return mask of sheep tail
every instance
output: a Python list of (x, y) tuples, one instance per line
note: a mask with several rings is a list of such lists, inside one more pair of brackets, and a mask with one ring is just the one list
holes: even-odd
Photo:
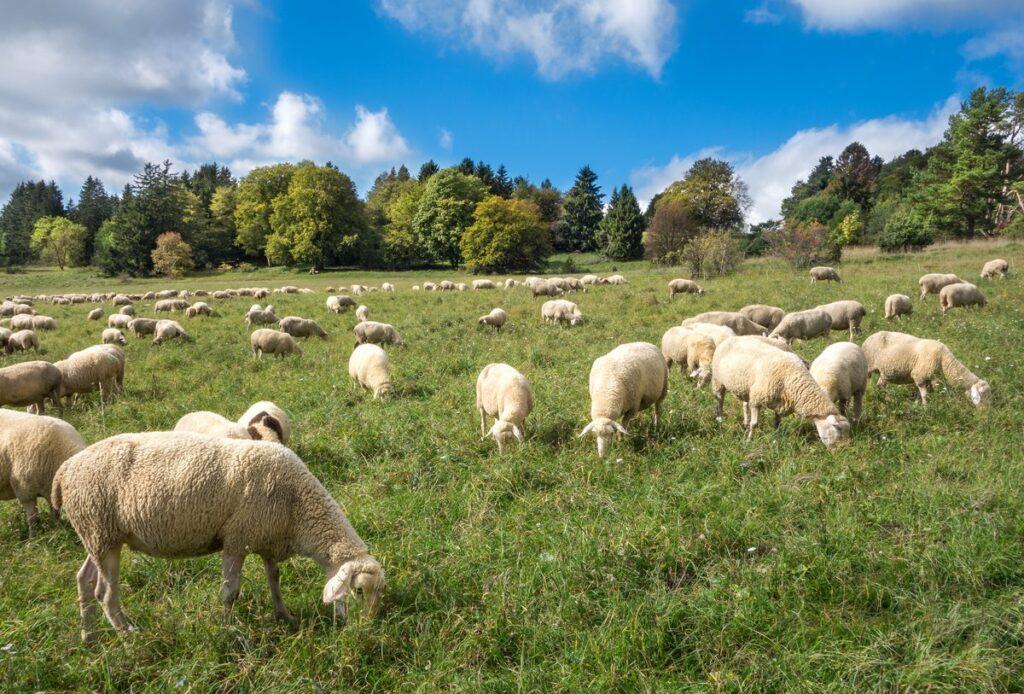
[(59, 514), (62, 508), (63, 503), (62, 494), (62, 477), (65, 466), (62, 465), (55, 474), (52, 486), (50, 500), (52, 510), (54, 514)]

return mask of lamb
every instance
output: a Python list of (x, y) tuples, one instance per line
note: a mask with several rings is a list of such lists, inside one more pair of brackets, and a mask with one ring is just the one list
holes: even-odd
[(508, 321), (508, 315), (502, 308), (494, 308), (487, 314), (478, 318), (478, 325), (488, 325), (494, 328), (495, 332), (500, 331), (501, 327)]
[(44, 416), (38, 416), (0, 408), (0, 460), (5, 461), (0, 467), (0, 500), (16, 499), (20, 502), (27, 521), (29, 539), (34, 536), (37, 517), (36, 498), (45, 498), (52, 508), (51, 493), (53, 478), (63, 462), (85, 448), (85, 442), (72, 425), (60, 419)]
[(273, 305), (268, 305), (265, 309), (259, 310), (250, 310), (245, 317), (245, 322), (248, 329), (253, 325), (268, 324), (275, 324), (280, 321), (275, 314)]
[(989, 383), (979, 378), (963, 365), (941, 341), (918, 338), (904, 333), (884, 331), (871, 335), (864, 343), (863, 348), (868, 360), (869, 373), (879, 373), (877, 385), (882, 387), (889, 383), (913, 383), (917, 386), (921, 404), (926, 405), (928, 391), (933, 382), (941, 378), (951, 385), (964, 390), (975, 406), (984, 407), (990, 404), (992, 395)]
[(350, 307), (356, 307), (356, 302), (351, 297), (343, 295), (336, 296), (329, 296), (326, 300), (326, 306), (329, 311), (335, 314), (340, 314)]
[(657, 426), (660, 413), (660, 406), (668, 391), (668, 368), (659, 349), (650, 343), (636, 342), (621, 345), (594, 361), (589, 378), (589, 389), (591, 400), (591, 421), (577, 437), (582, 437), (590, 433), (596, 437), (598, 456), (603, 457), (612, 438), (628, 434), (625, 426), (639, 412), (654, 405), (653, 424)]
[(121, 330), (114, 328), (108, 328), (103, 330), (101, 338), (103, 344), (127, 345), (127, 341)]
[(737, 312), (713, 311), (702, 313), (682, 321), (681, 325), (686, 326), (698, 323), (710, 323), (729, 327), (738, 335), (763, 335), (766, 331), (762, 326), (750, 320), (743, 315)]
[(843, 300), (819, 306), (815, 309), (824, 311), (830, 315), (832, 319), (830, 330), (837, 329), (837, 330), (848, 329), (851, 341), (855, 334), (860, 332), (860, 325), (867, 312), (864, 306), (859, 302), (851, 300)]
[(108, 317), (107, 324), (109, 328), (127, 328), (133, 319), (131, 315), (122, 314), (118, 313), (119, 314), (112, 314)]
[(621, 275), (615, 274), (617, 275), (612, 275), (605, 278), (601, 281), (602, 284), (615, 285), (623, 285), (627, 284), (626, 278)]
[(754, 304), (745, 306), (737, 311), (749, 320), (763, 327), (766, 331), (770, 332), (775, 329), (782, 320), (786, 314), (784, 310), (778, 307), (760, 304)]
[(942, 288), (948, 285), (963, 282), (956, 274), (950, 274), (930, 273), (924, 275), (920, 278), (918, 283), (921, 291), (920, 299), (924, 300), (928, 294), (938, 294)]
[(210, 317), (216, 315), (213, 309), (206, 302), (196, 302), (187, 308), (185, 312), (186, 317), (193, 318), (191, 317), (205, 316)]
[(119, 348), (108, 345), (100, 345), (76, 352), (54, 364), (61, 372), (60, 396), (67, 399), (67, 405), (71, 407), (72, 399), (79, 395), (99, 390), (101, 405), (105, 400), (107, 394), (123, 389), (123, 380), (125, 364), (124, 352)]
[(496, 287), (495, 283), (488, 279), (478, 279), (472, 281), (472, 288), (475, 290), (491, 289), (495, 289)]
[(362, 322), (369, 319), (369, 311), (368, 307), (364, 305), (361, 305), (356, 308), (355, 315), (358, 321)]
[(737, 334), (729, 327), (710, 323), (690, 323), (686, 328), (704, 335), (712, 339), (716, 346), (725, 340)]
[(188, 341), (192, 340), (190, 336), (178, 322), (171, 320), (159, 320), (156, 325), (154, 338), (152, 342), (155, 345), (159, 345), (168, 340), (176, 338), (180, 338)]
[(287, 445), (291, 436), (291, 431), (292, 427), (290, 418), (285, 411), (274, 403), (269, 401), (260, 401), (251, 405), (243, 415), (237, 420), (238, 424), (248, 427), (261, 419), (261, 415), (266, 415), (273, 418), (280, 426), (280, 438), (282, 444)]
[(703, 295), (704, 289), (695, 282), (687, 279), (673, 279), (668, 284), (669, 295), (670, 299), (675, 295), (681, 293), (685, 293)]
[(38, 414), (45, 414), (45, 401), (48, 399), (60, 409), (61, 371), (51, 363), (44, 361), (31, 361), (0, 368), (0, 405), (27, 406)]
[(393, 284), (385, 282), (380, 285), (380, 291), (383, 293), (395, 293), (395, 288)]
[(722, 422), (725, 391), (732, 393), (743, 403), (744, 423), (749, 441), (758, 423), (759, 408), (763, 406), (774, 411), (776, 427), (783, 416), (792, 413), (813, 420), (820, 438), (827, 447), (831, 447), (848, 438), (850, 431), (850, 424), (822, 388), (818, 385), (797, 355), (781, 350), (755, 338), (738, 336), (725, 341), (717, 348), (712, 363), (712, 389), (716, 398), (716, 420)]
[(281, 597), (278, 563), (296, 554), (313, 558), (329, 576), (321, 596), (325, 604), (333, 603), (336, 616), (346, 619), (348, 594), (360, 591), (368, 614), (375, 615), (384, 589), (384, 572), (327, 491), (292, 450), (274, 443), (207, 437), (187, 432), (155, 432), (115, 436), (92, 445), (69, 459), (55, 475), (51, 495), (56, 507), (64, 511), (88, 552), (77, 578), (82, 622), (82, 639), (88, 644), (96, 635), (96, 596), (111, 624), (121, 632), (134, 630), (121, 609), (119, 590), (119, 559), (123, 544), (153, 556), (171, 558), (202, 556), (221, 550), (224, 579), (221, 594), (226, 616), (239, 593), (243, 561), (250, 552), (263, 558), (276, 616), (287, 621), (293, 620)]
[(288, 354), (295, 353), (302, 357), (303, 352), (290, 334), (266, 328), (255, 330), (250, 337), (250, 341), (254, 357), (260, 359), (264, 353), (273, 354), (281, 358)]
[(910, 316), (913, 312), (913, 306), (910, 297), (902, 294), (893, 294), (887, 297), (884, 306), (884, 312), (886, 320), (899, 319), (905, 315)]
[(825, 266), (818, 266), (810, 269), (809, 274), (811, 282), (812, 283), (819, 281), (833, 281), (841, 283), (841, 279), (838, 273), (834, 268)]
[(154, 334), (156, 330), (158, 321), (154, 319), (142, 318), (134, 318), (128, 324), (128, 329), (137, 337)]
[(560, 296), (564, 293), (561, 289), (547, 280), (542, 279), (538, 279), (529, 285), (530, 290), (533, 298), (540, 296), (550, 296), (555, 297)]
[(387, 354), (378, 345), (366, 343), (357, 346), (350, 356), (348, 368), (350, 377), (362, 388), (369, 390), (373, 393), (373, 400), (384, 399), (393, 393)]
[(678, 326), (669, 329), (663, 336), (661, 350), (667, 366), (670, 370), (673, 364), (679, 364), (681, 372), (698, 379), (698, 387), (707, 382), (711, 374), (711, 364), (716, 344), (710, 337), (687, 327)]
[(154, 306), (155, 312), (174, 312), (180, 310), (185, 310), (191, 305), (187, 301), (180, 299), (167, 299), (165, 300), (157, 301)]
[(315, 321), (294, 316), (287, 316), (279, 321), (278, 325), (281, 330), (294, 337), (309, 337), (316, 336), (327, 340), (328, 335)]
[(404, 347), (406, 343), (394, 327), (389, 324), (371, 321), (362, 321), (352, 329), (356, 336), (356, 346), (366, 343), (381, 344), (390, 344)]
[(541, 313), (542, 317), (546, 323), (568, 324), (574, 326), (581, 324), (584, 318), (578, 306), (573, 302), (565, 300), (551, 300), (544, 303), (541, 308)]
[(785, 341), (789, 345), (796, 339), (807, 340), (822, 336), (829, 341), (832, 322), (832, 316), (827, 312), (820, 309), (811, 309), (787, 314), (775, 329), (770, 333), (769, 337)]
[(103, 317), (104, 313), (102, 308), (95, 308), (88, 313), (87, 318), (89, 320), (99, 320)]
[(5, 353), (10, 354), (16, 351), (27, 351), (31, 349), (39, 351), (39, 341), (35, 332), (31, 330), (20, 330), (11, 334), (7, 339), (5, 343)]
[(984, 307), (987, 303), (987, 299), (977, 286), (967, 282), (962, 282), (945, 286), (940, 290), (939, 297), (943, 316), (952, 308), (972, 306)]
[(832, 402), (838, 405), (840, 413), (846, 417), (848, 402), (853, 401), (852, 420), (859, 421), (861, 416), (863, 399), (869, 377), (867, 357), (859, 346), (851, 342), (837, 342), (826, 347), (812, 363), (809, 370), (811, 375), (827, 394)]
[(993, 278), (997, 275), (1002, 278), (1005, 279), (1008, 269), (1008, 262), (1004, 259), (995, 259), (985, 263), (982, 269), (980, 277), (984, 279)]
[(191, 432), (207, 436), (245, 440), (261, 440), (276, 443), (282, 443), (283, 433), (281, 424), (273, 417), (265, 412), (260, 413), (245, 425), (233, 422), (216, 413), (207, 411), (200, 411), (187, 414), (179, 419), (173, 430)]
[[(481, 437), (485, 438), (489, 435), (496, 441), (499, 453), (503, 452), (505, 444), (513, 440), (524, 442), (525, 423), (533, 407), (532, 391), (528, 380), (518, 371), (510, 365), (502, 363), (493, 363), (484, 367), (476, 382), (476, 408), (480, 414)], [(488, 416), (496, 419), (489, 431), (485, 423)]]

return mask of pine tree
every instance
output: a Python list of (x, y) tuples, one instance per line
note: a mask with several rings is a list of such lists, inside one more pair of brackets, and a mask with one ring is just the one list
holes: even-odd
[(440, 169), (437, 163), (432, 160), (429, 160), (423, 164), (419, 170), (418, 179), (421, 183), (425, 182), (432, 176), (437, 173)]
[(574, 185), (565, 196), (563, 223), (561, 229), (561, 250), (576, 251), (590, 251), (596, 249), (596, 231), (603, 217), (602, 202), (603, 196), (597, 183), (597, 174), (588, 166), (584, 166), (577, 175)]
[(470, 157), (465, 157), (456, 168), (461, 173), (468, 176), (476, 174), (476, 166), (474, 162)]
[(208, 213), (213, 195), (218, 187), (226, 185), (234, 185), (235, 181), (229, 168), (225, 166), (220, 166), (215, 162), (201, 165), (192, 175), (187, 171), (182, 173), (180, 179), (185, 188), (198, 196), (204, 208)]
[(488, 165), (482, 161), (477, 164), (474, 174), (486, 186), (488, 190), (493, 190), (495, 177), (493, 169)]
[(643, 254), (643, 234), (646, 225), (637, 200), (631, 188), (625, 185), (619, 189), (613, 190), (607, 214), (600, 224), (599, 234), (601, 241), (601, 248), (607, 257), (614, 260), (629, 260), (641, 258)]
[(62, 193), (53, 181), (47, 183), (41, 180), (36, 182), (23, 182), (17, 185), (8, 202), (0, 212), (0, 256), (7, 267), (24, 264), (32, 260), (35, 255), (31, 246), (31, 239), (36, 221), (42, 217), (65, 216)]
[(396, 180), (401, 181), (406, 181), (410, 180), (411, 176), (409, 171), (407, 167), (403, 164), (399, 168), (397, 173)]
[(80, 265), (86, 265), (92, 260), (96, 235), (104, 222), (112, 216), (115, 210), (114, 199), (108, 195), (102, 182), (97, 178), (88, 175), (81, 189), (78, 202), (74, 209), (68, 214), (71, 219), (85, 227), (86, 234), (82, 257), (73, 259)]
[(499, 167), (494, 177), (491, 187), (492, 193), (506, 199), (511, 198), (516, 186), (509, 177), (505, 166), (502, 163)]

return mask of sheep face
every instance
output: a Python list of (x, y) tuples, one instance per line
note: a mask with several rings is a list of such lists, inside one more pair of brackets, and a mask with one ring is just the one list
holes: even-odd
[(394, 389), (391, 383), (385, 383), (375, 389), (373, 397), (374, 400), (386, 400), (392, 396), (394, 392)]
[(992, 397), (991, 388), (986, 380), (980, 380), (969, 389), (968, 394), (973, 404), (977, 407), (981, 408), (988, 407), (991, 403)]
[(282, 443), (284, 437), (282, 425), (277, 419), (266, 412), (259, 412), (251, 421), (247, 428), (248, 433), (253, 440), (259, 440), (277, 443)]
[(354, 591), (358, 592), (363, 602), (365, 613), (370, 617), (376, 616), (385, 586), (383, 569), (372, 556), (345, 562), (325, 584), (322, 596), (324, 604), (334, 604), (335, 614), (343, 620), (347, 618), (347, 603), (349, 595)]
[(521, 443), (524, 442), (524, 435), (521, 429), (513, 423), (501, 420), (497, 420), (489, 430), (487, 435), (493, 437), (498, 446), (499, 452), (503, 452), (506, 443), (517, 440)]
[(815, 425), (820, 439), (826, 446), (830, 448), (849, 438), (851, 428), (847, 419), (840, 415), (830, 415), (824, 418), (814, 420)]
[(598, 456), (603, 457), (607, 450), (609, 443), (615, 438), (620, 438), (628, 433), (624, 426), (618, 422), (604, 417), (595, 419), (585, 427), (578, 437), (581, 438), (591, 433), (595, 436), (597, 444)]

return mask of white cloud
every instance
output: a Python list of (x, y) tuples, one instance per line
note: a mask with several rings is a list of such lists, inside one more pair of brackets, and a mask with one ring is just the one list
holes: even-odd
[(1000, 56), (1005, 56), (1019, 65), (1024, 63), (1024, 24), (1003, 28), (969, 40), (963, 47), (965, 57), (970, 61), (978, 61)]
[(356, 106), (357, 121), (345, 137), (345, 143), (350, 149), (355, 163), (364, 164), (395, 161), (409, 154), (409, 148), (405, 140), (399, 133), (390, 119), (386, 108), (374, 113), (361, 106)]
[(447, 151), (452, 151), (454, 144), (454, 136), (448, 129), (442, 129), (439, 136), (438, 143), (441, 148)]
[(750, 9), (745, 13), (744, 18), (746, 22), (754, 24), (779, 24), (782, 20), (782, 16), (770, 8), (767, 2), (763, 2), (760, 6)]
[(1020, 10), (1020, 0), (789, 0), (801, 10), (806, 24), (815, 28), (833, 30), (853, 30), (890, 27), (905, 23), (928, 25), (944, 24), (964, 20), (990, 19), (1005, 11)]
[(461, 41), (492, 58), (504, 60), (523, 53), (533, 59), (540, 74), (548, 79), (557, 79), (574, 72), (592, 72), (604, 59), (615, 58), (639, 67), (657, 78), (676, 47), (676, 9), (670, 0), (379, 0), (380, 9), (411, 31), (425, 31), (449, 40)]

